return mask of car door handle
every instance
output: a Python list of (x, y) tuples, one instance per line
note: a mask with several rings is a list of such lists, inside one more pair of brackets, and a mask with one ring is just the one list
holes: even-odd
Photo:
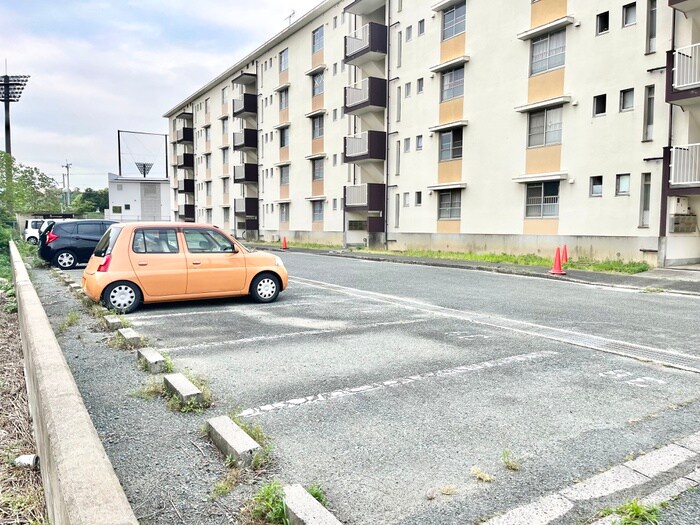
[(196, 260), (191, 262), (193, 263), (191, 264), (196, 265), (200, 265), (201, 263), (201, 261)]
[(137, 264), (140, 266), (147, 266), (148, 264), (148, 263), (144, 261), (141, 261)]

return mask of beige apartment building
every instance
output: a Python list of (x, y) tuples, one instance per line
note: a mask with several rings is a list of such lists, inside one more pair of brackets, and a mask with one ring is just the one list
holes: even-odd
[(377, 246), (395, 250), (410, 248), (550, 254), (564, 243), (575, 257), (638, 259), (665, 266), (700, 263), (700, 237), (696, 212), (700, 207), (700, 0), (424, 0), (327, 0), (170, 110), (172, 218), (213, 223), (243, 238)]

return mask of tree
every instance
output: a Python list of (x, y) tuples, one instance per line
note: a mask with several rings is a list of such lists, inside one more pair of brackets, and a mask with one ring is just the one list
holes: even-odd
[(79, 193), (71, 203), (71, 210), (76, 214), (99, 211), (100, 212), (109, 207), (109, 198), (108, 189), (93, 190), (92, 188), (86, 188), (83, 192)]
[(16, 159), (0, 151), (0, 216), (0, 220), (7, 221), (14, 221), (13, 213), (31, 213), (35, 211), (56, 212), (61, 212), (61, 192), (55, 180), (42, 173), (38, 168), (31, 167), (16, 163)]

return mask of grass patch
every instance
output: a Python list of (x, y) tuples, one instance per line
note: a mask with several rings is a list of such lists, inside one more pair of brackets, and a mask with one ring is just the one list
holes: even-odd
[(121, 350), (133, 350), (149, 346), (149, 340), (144, 337), (140, 337), (138, 343), (131, 343), (126, 340), (119, 332), (116, 332), (114, 336), (107, 343), (110, 347)]
[(200, 413), (205, 409), (211, 407), (213, 400), (213, 395), (206, 379), (200, 376), (194, 375), (191, 371), (186, 369), (183, 373), (188, 380), (202, 392), (202, 401), (198, 402), (194, 400), (190, 400), (184, 403), (175, 395), (173, 395), (164, 389), (164, 396), (167, 400), (167, 407), (173, 411), (185, 413)]
[(239, 469), (234, 467), (229, 467), (228, 471), (224, 477), (218, 481), (217, 481), (212, 490), (210, 497), (211, 501), (217, 499), (229, 494), (238, 483), (240, 478), (241, 473)]
[(562, 266), (566, 269), (574, 269), (600, 272), (613, 273), (634, 274), (644, 272), (650, 269), (649, 265), (645, 262), (614, 260), (609, 260), (599, 261), (584, 259), (579, 259), (575, 260), (570, 260)]
[(470, 470), (471, 474), (479, 481), (491, 483), (493, 481), (494, 477), (484, 471), (478, 466), (472, 466)]
[(172, 358), (169, 353), (165, 352), (161, 354), (164, 360), (163, 371), (165, 373), (173, 373), (174, 371), (174, 364)]
[(327, 498), (324, 490), (320, 484), (313, 484), (307, 488), (307, 490), (311, 496), (319, 502), (323, 507), (327, 506)]
[[(311, 243), (299, 242), (292, 242), (288, 240), (288, 247), (291, 248), (321, 249), (340, 249), (344, 248), (341, 245), (333, 244)], [(281, 241), (270, 242), (262, 241), (256, 241), (252, 244), (259, 245), (281, 247), (282, 245)]]
[(513, 471), (520, 471), (520, 465), (515, 459), (509, 449), (504, 449), (501, 456), (501, 460), (506, 469)]
[(252, 517), (269, 524), (285, 525), (289, 525), (290, 523), (286, 516), (286, 507), (284, 503), (284, 494), (282, 485), (278, 480), (274, 480), (262, 486), (259, 490), (253, 497), (246, 510)]
[(18, 308), (16, 296), (16, 292), (14, 287), (12, 281), (9, 282), (0, 287), (1, 295), (5, 296), (4, 297), (5, 301), (2, 307), (3, 312), (10, 314), (16, 313)]
[(407, 257), (428, 258), (448, 260), (471, 261), (479, 262), (502, 263), (531, 266), (551, 266), (552, 259), (539, 256), (535, 254), (515, 255), (503, 253), (499, 254), (492, 253), (456, 252), (424, 250), (391, 251), (381, 250), (373, 250), (361, 248), (356, 251), (361, 252), (388, 255), (395, 255)]
[(164, 386), (163, 381), (155, 378), (149, 378), (146, 384), (142, 387), (129, 393), (130, 397), (135, 397), (140, 399), (151, 400), (157, 397), (164, 397), (166, 393)]
[(660, 507), (655, 505), (649, 506), (643, 504), (638, 500), (635, 499), (624, 503), (615, 509), (608, 508), (600, 512), (602, 516), (616, 515), (621, 518), (616, 522), (616, 525), (658, 525), (660, 517)]
[(238, 409), (229, 410), (229, 416), (233, 422), (237, 425), (262, 447), (254, 454), (251, 463), (251, 468), (256, 471), (262, 470), (269, 465), (272, 459), (272, 445), (269, 437), (259, 423), (251, 423), (244, 420), (238, 415)]
[(58, 334), (62, 334), (69, 328), (77, 324), (80, 318), (78, 311), (69, 311), (66, 317), (62, 323), (58, 326), (57, 331)]

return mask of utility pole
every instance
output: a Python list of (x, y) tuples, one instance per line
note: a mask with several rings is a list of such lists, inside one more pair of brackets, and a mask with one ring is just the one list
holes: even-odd
[(4, 122), (5, 126), (5, 152), (7, 155), (5, 161), (5, 203), (7, 211), (12, 215), (13, 211), (13, 184), (11, 152), (10, 104), (19, 100), (29, 78), (28, 76), (11, 76), (7, 74), (7, 61), (5, 61), (5, 75), (0, 77), (0, 101), (3, 101), (5, 116)]
[(71, 200), (70, 179), (70, 168), (73, 165), (66, 160), (66, 164), (61, 167), (66, 169), (66, 172), (64, 180), (64, 189), (66, 200), (66, 208), (70, 207)]

